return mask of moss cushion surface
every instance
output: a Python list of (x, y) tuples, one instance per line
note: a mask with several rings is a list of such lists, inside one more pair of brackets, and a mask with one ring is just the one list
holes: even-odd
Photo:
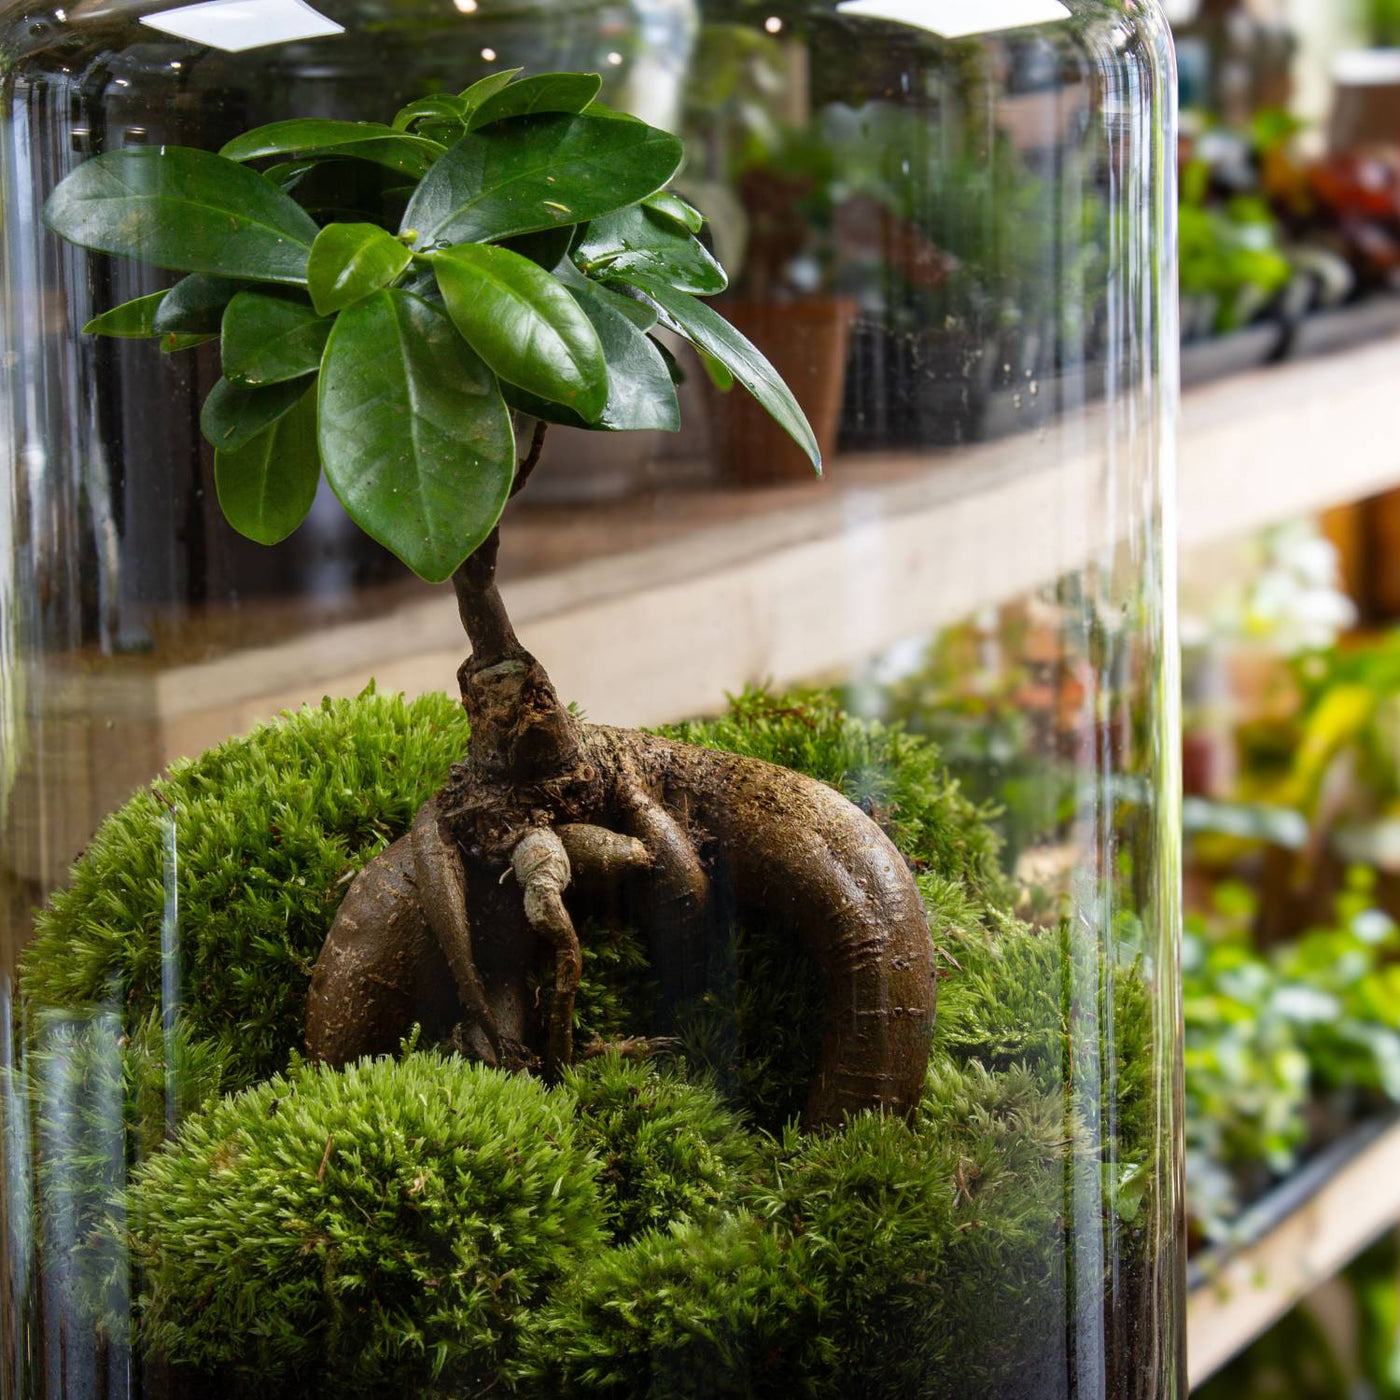
[[(1063, 1374), (1066, 1321), (1078, 1305), (1065, 1245), (1066, 1201), (1100, 1197), (1125, 1259), (1138, 1247), (1148, 1134), (1150, 1005), (1135, 967), (1104, 969), (1057, 931), (1015, 921), (988, 823), (945, 777), (928, 743), (844, 716), (829, 699), (744, 695), (724, 719), (672, 729), (675, 736), (783, 763), (837, 786), (887, 828), (916, 874), (940, 955), (940, 1006), (926, 1091), (912, 1123), (865, 1115), (835, 1133), (808, 1137), (790, 1123), (819, 1023), (818, 993), (800, 957), (765, 929), (732, 930), (731, 976), (685, 1018), (680, 1043), (666, 1062), (638, 1065), (603, 1056), (551, 1089), (407, 1045), (401, 1057), (325, 1072), (297, 1058), (310, 971), (348, 879), (406, 826), (466, 747), (466, 719), (446, 696), (413, 701), (371, 693), (293, 714), (177, 767), (110, 817), (42, 918), (21, 970), (41, 1204), (91, 1243), (87, 1308), (114, 1327), (133, 1316), (138, 1345), (218, 1374), (232, 1389), (477, 1395), (1033, 1397), (1054, 1393), (1044, 1378)], [(646, 958), (628, 929), (587, 929), (579, 1024), (605, 1034), (636, 1033)], [(1112, 999), (1113, 1040), (1085, 1020), (1084, 986)], [(177, 853), (178, 941), (169, 937), (171, 843)]]

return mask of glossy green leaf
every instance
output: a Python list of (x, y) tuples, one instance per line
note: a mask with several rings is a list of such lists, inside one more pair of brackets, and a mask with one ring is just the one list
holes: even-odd
[(510, 418), (495, 378), (439, 308), (400, 289), (383, 289), (345, 309), (337, 318), (324, 355), (320, 384), (320, 445), (327, 478), (352, 519), (426, 581), (443, 582), (489, 535), (508, 499), (515, 471), (515, 448)]
[(649, 208), (693, 234), (698, 234), (703, 226), (705, 217), (686, 201), (670, 190), (661, 190), (641, 201)]
[(718, 262), (690, 233), (680, 229), (669, 219), (639, 204), (592, 221), (572, 255), (590, 277), (625, 280), (632, 271), (656, 276), (678, 290), (712, 296), (726, 289), (728, 279)]
[(545, 115), (528, 122), (497, 124), (470, 134), (450, 149), (419, 185), (403, 218), (402, 229), (415, 231), (418, 248), (503, 238), (592, 219), (632, 203), (663, 186), (671, 178), (681, 159), (681, 144), (675, 137), (640, 123), (620, 123), (592, 116)]
[(321, 315), (329, 315), (396, 279), (411, 262), (412, 254), (405, 245), (376, 225), (365, 223), (332, 223), (323, 228), (314, 243), (308, 263), (307, 281), (314, 308)]
[(123, 338), (146, 338), (158, 333), (155, 323), (158, 312), (168, 293), (161, 291), (119, 304), (89, 321), (83, 328), (83, 334)]
[(318, 368), (333, 318), (318, 316), (314, 309), (304, 303), (255, 291), (243, 291), (233, 298), (225, 311), (222, 326), (221, 358), (224, 377), (246, 386), (266, 385), (294, 379)]
[(601, 79), (597, 74), (577, 73), (546, 73), (532, 76), (510, 85), (481, 101), (468, 118), (468, 130), (475, 130), (491, 123), (510, 118), (545, 113), (580, 113), (592, 102), (601, 88)]
[(665, 362), (652, 340), (615, 306), (618, 299), (597, 295), (595, 291), (578, 290), (573, 293), (597, 332), (604, 351), (607, 368), (609, 393), (599, 421), (602, 427), (617, 431), (651, 429), (673, 432), (680, 428), (680, 411), (672, 378)]
[(231, 452), (236, 452), (274, 423), (294, 406), (305, 394), (308, 386), (304, 377), (263, 387), (249, 387), (235, 384), (221, 377), (205, 399), (200, 416), (201, 431), (211, 446)]
[(181, 271), (210, 273), (280, 283), (303, 283), (307, 257), (318, 227), (286, 193), (257, 173), (208, 152), (172, 146), (132, 147), (105, 153), (82, 164), (58, 185), (44, 207), (45, 224), (68, 240), (85, 247)]
[(348, 121), (324, 118), (299, 118), (263, 125), (229, 141), (220, 151), (221, 156), (237, 163), (276, 155), (320, 153), (366, 159), (421, 178), (446, 148), (421, 136), (400, 132), (382, 123)]
[(489, 74), (461, 91), (459, 95), (468, 110), (472, 110), (506, 87), (524, 70), (520, 66)]
[(394, 118), (392, 125), (395, 131), (405, 131), (420, 120), (443, 120), (463, 124), (472, 109), (462, 97), (444, 93), (436, 93), (415, 100), (401, 108)]
[(171, 332), (209, 336), (217, 335), (221, 328), (222, 316), (228, 302), (246, 285), (237, 280), (198, 274), (190, 274), (178, 282), (170, 290), (155, 319), (155, 331), (160, 334)]
[(821, 469), (820, 451), (809, 422), (787, 386), (760, 351), (737, 330), (703, 302), (666, 284), (662, 279), (636, 272), (628, 279), (658, 306), (664, 322), (701, 350), (717, 359), (808, 455), (819, 474)]
[(217, 339), (216, 335), (208, 333), (186, 333), (170, 331), (162, 335), (159, 341), (159, 348), (162, 354), (172, 354), (192, 349)]
[(465, 339), (499, 377), (544, 398), (570, 406), (588, 421), (596, 421), (607, 399), (608, 383), (602, 347), (592, 324), (568, 290), (535, 263), (507, 249), (484, 244), (466, 244), (431, 255), (447, 311)]
[(658, 315), (654, 305), (642, 298), (627, 294), (624, 288), (610, 286), (585, 276), (571, 260), (559, 262), (553, 270), (553, 275), (573, 290), (582, 290), (610, 304), (642, 331), (649, 331), (658, 323)]
[(263, 545), (275, 545), (292, 533), (309, 513), (319, 484), (320, 464), (317, 441), (316, 391), (304, 388), (294, 406), (236, 451), (221, 449), (215, 453), (215, 482), (219, 502), (227, 521), (241, 534)]
[(616, 298), (608, 297), (605, 289), (583, 290), (572, 293), (598, 333), (607, 368), (608, 396), (598, 420), (590, 422), (568, 408), (503, 383), (503, 391), (511, 406), (534, 417), (574, 428), (625, 431), (646, 429), (673, 432), (680, 428), (680, 409), (664, 352), (614, 306)]

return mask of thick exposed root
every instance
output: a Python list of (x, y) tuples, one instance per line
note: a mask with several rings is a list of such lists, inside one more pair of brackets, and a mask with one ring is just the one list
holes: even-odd
[(462, 1005), (472, 1026), (485, 1038), (490, 1051), (490, 1063), (501, 1064), (504, 1058), (501, 1035), (474, 958), (466, 898), (466, 877), (459, 850), (444, 830), (436, 797), (423, 805), (416, 816), (411, 837), (417, 895), (431, 929), (450, 966)]
[[(497, 1064), (527, 1064), (540, 1057), (554, 1073), (573, 1059), (573, 1017), (582, 957), (564, 895), (574, 878), (603, 886), (629, 881), (649, 937), (657, 980), (682, 998), (699, 991), (714, 888), (723, 888), (725, 910), (790, 932), (811, 957), (825, 980), (825, 1011), (819, 1067), (805, 1109), (807, 1126), (827, 1125), (866, 1108), (912, 1111), (926, 1071), (937, 990), (926, 915), (912, 877), (896, 848), (870, 818), (826, 785), (773, 765), (637, 733), (578, 724), (575, 770), (539, 785), (512, 785), (506, 802), (488, 781), (482, 794), (468, 789), (470, 764), (449, 794), (426, 805), (409, 840), (388, 849), (359, 876), (342, 905), (317, 968), (308, 1017), (308, 1052), (335, 1062), (392, 1047), (414, 1022), (431, 1019), (414, 1000), (450, 967), (466, 1043)], [(544, 950), (555, 955), (551, 1013), (543, 1018), (526, 988)], [(557, 805), (570, 820), (553, 826)]]
[[(897, 850), (871, 819), (829, 787), (773, 765), (640, 734), (582, 724), (561, 703), (545, 671), (518, 641), (495, 581), (499, 536), (495, 531), (452, 576), (461, 618), (473, 648), (458, 677), (471, 726), (468, 754), (443, 790), (419, 812), (412, 834), (380, 854), (354, 881), (335, 919), (315, 971), (308, 1005), (307, 1048), (312, 1057), (335, 1062), (389, 1050), (418, 1021), (426, 1034), (505, 1067), (534, 1068), (542, 1051), (555, 1074), (572, 1058), (573, 1019), (582, 954), (564, 895), (575, 875), (584, 883), (626, 886), (647, 933), (663, 1006), (675, 1007), (705, 990), (707, 943), (728, 913), (784, 928), (806, 949), (825, 979), (825, 1012), (819, 1068), (804, 1111), (808, 1127), (831, 1124), (865, 1108), (912, 1112), (926, 1073), (936, 995), (931, 939), (918, 889)], [(546, 1025), (530, 991), (541, 953), (552, 948), (556, 978)], [(539, 458), (544, 429), (538, 425), (511, 492), (522, 488)]]
[(364, 868), (349, 887), (316, 964), (308, 996), (306, 1038), (311, 1056), (339, 1065), (365, 1055), (391, 1054), (416, 1023), (429, 1041), (447, 1038), (461, 1014), (451, 970), (418, 896), (411, 834), (390, 845)]
[(808, 1126), (838, 1122), (846, 1115), (874, 1106), (907, 1113), (917, 1101), (926, 1072), (937, 988), (926, 912), (909, 869), (891, 841), (870, 818), (827, 785), (774, 765), (629, 731), (595, 730), (595, 742), (623, 752), (660, 806), (685, 813), (691, 825), (704, 833), (716, 866), (714, 878), (730, 889), (739, 918), (757, 917), (790, 930), (822, 972), (825, 986), (825, 1022), (818, 1074), (810, 1089), (805, 1115)]

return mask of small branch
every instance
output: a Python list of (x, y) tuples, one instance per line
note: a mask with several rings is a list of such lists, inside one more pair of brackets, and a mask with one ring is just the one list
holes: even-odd
[(548, 426), (544, 420), (537, 420), (527, 454), (517, 469), (511, 492), (511, 499), (523, 490), (540, 459)]

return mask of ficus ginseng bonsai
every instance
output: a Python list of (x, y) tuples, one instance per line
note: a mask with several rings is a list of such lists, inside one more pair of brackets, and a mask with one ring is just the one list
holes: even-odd
[[(760, 761), (582, 721), (562, 706), (545, 671), (518, 641), (495, 583), (499, 516), (537, 463), (547, 422), (605, 431), (677, 428), (679, 412), (668, 354), (650, 333), (659, 325), (694, 345), (718, 380), (740, 383), (821, 467), (807, 418), (763, 356), (699, 298), (725, 289), (724, 271), (698, 239), (702, 216), (667, 188), (683, 157), (677, 138), (598, 104), (598, 76), (557, 72), (518, 79), (518, 69), (408, 104), (390, 125), (308, 118), (258, 127), (214, 153), (170, 146), (112, 150), (83, 163), (56, 188), (44, 210), (48, 225), (73, 243), (188, 274), (168, 290), (113, 308), (89, 324), (90, 333), (158, 337), (167, 351), (218, 338), (222, 371), (201, 412), (223, 511), (236, 530), (269, 545), (288, 537), (309, 510), (322, 471), (352, 519), (428, 582), (452, 581), (472, 652), (457, 675), (471, 728), (466, 756), (404, 837), (373, 860), (349, 888), (318, 961), (308, 1001), (307, 1051), (333, 1064), (395, 1049), (413, 1024), (491, 1065), (559, 1073), (570, 1062), (580, 954), (572, 907), (603, 900), (645, 931), (663, 1008), (704, 991), (707, 946), (725, 919), (752, 913), (792, 929), (825, 977), (824, 1040), (804, 1116), (815, 1127), (870, 1106), (911, 1111), (924, 1083), (936, 991), (927, 918), (910, 870), (876, 822), (824, 784)], [(554, 992), (542, 1012), (530, 977), (553, 952)], [(535, 420), (523, 461), (515, 446), (518, 420)]]

